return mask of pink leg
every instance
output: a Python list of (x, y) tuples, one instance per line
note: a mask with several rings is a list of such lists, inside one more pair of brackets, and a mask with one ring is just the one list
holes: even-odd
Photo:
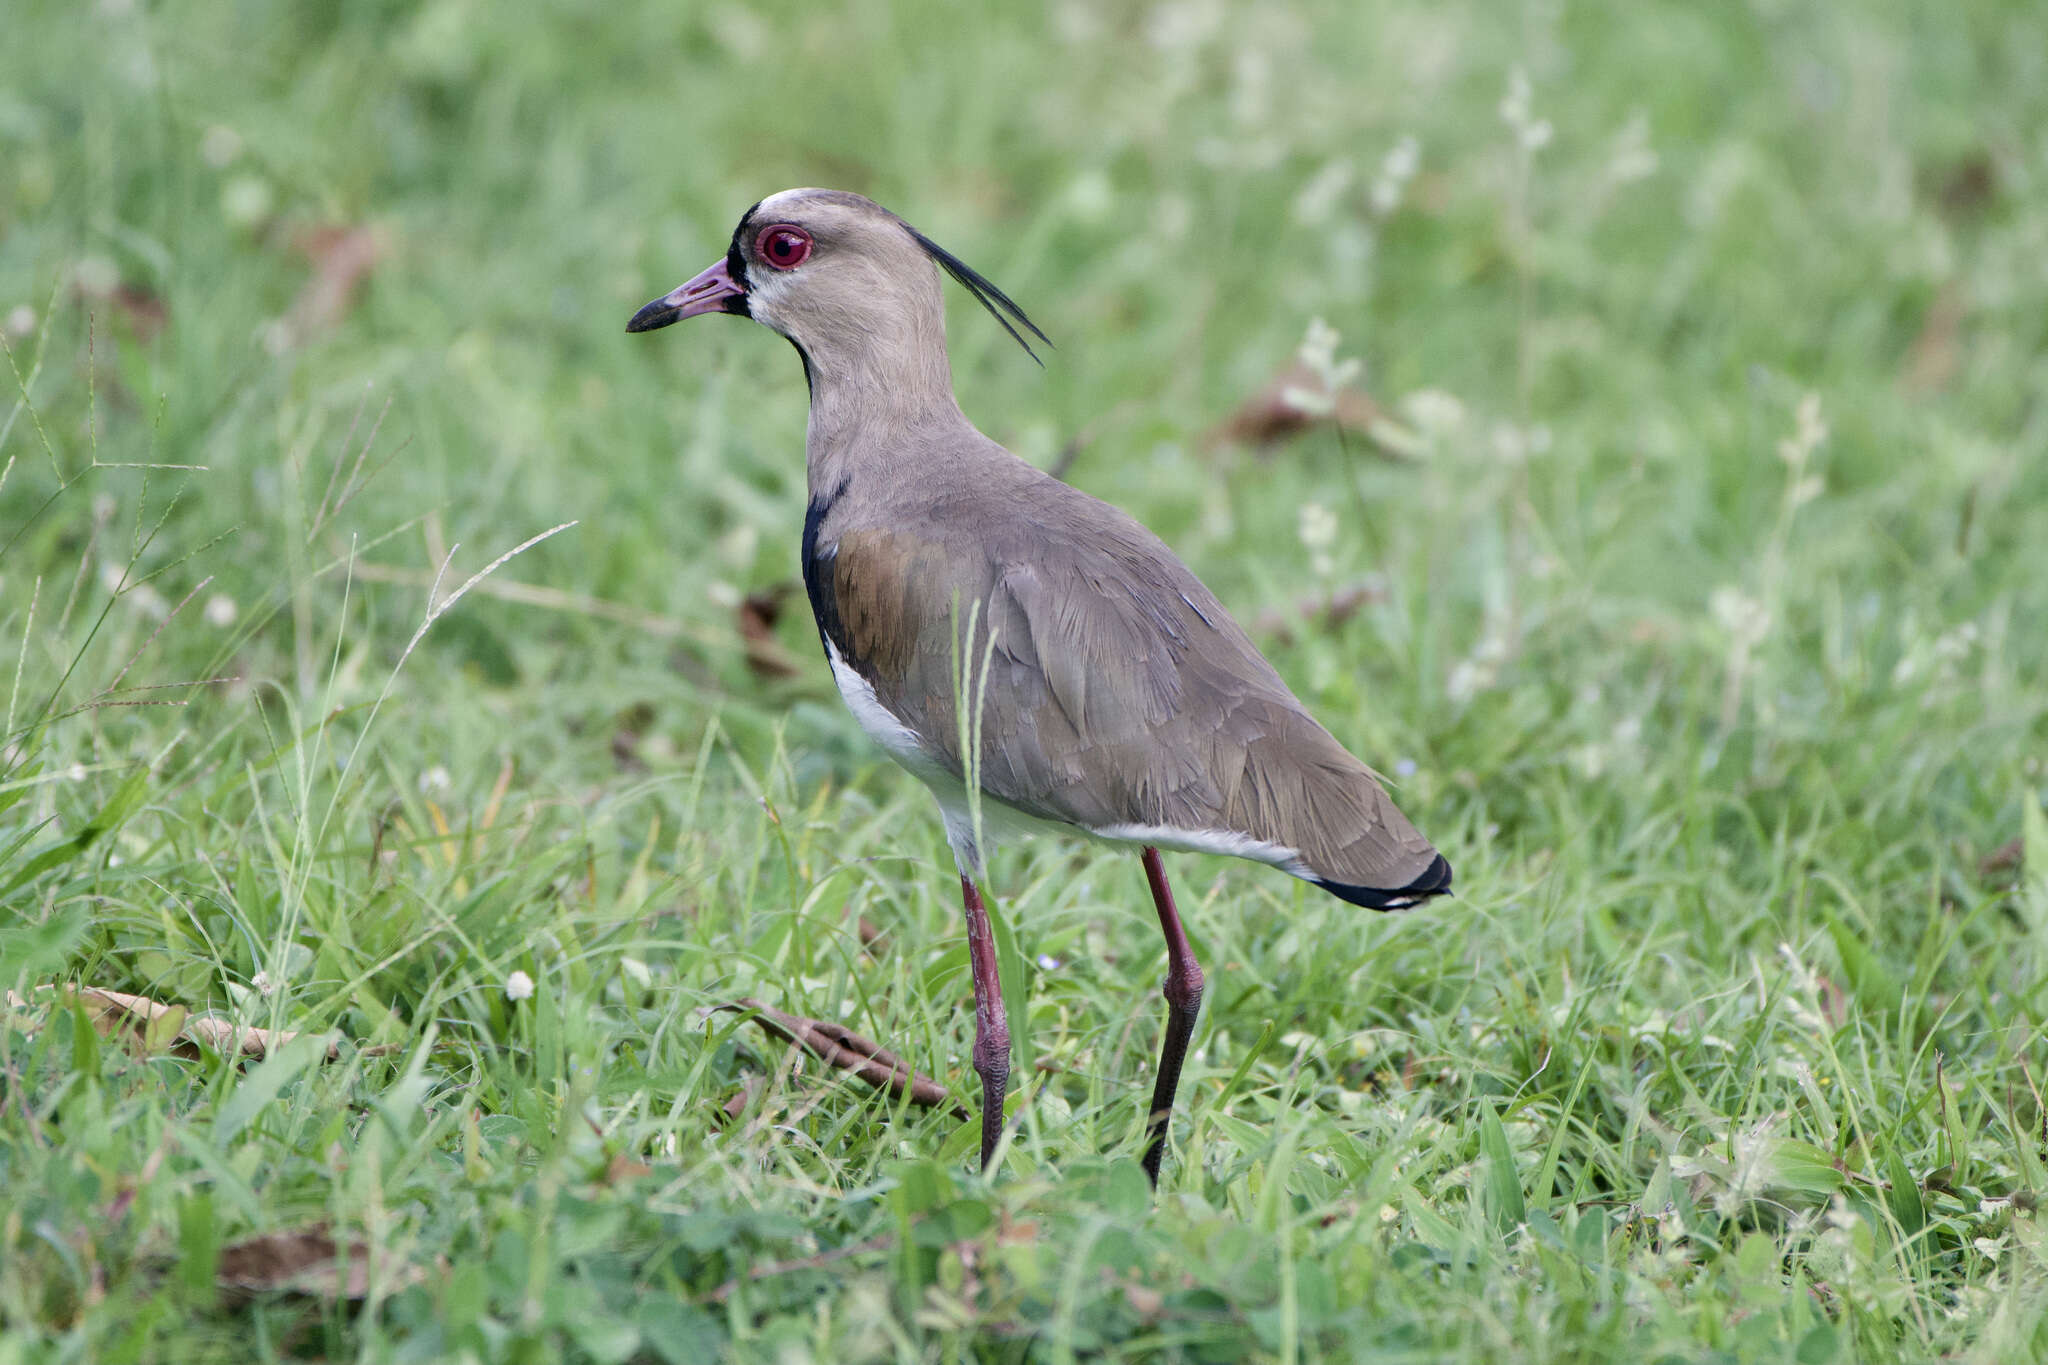
[(1148, 1142), (1142, 1165), (1156, 1187), (1178, 1083), (1187, 1049), (1199, 1012), (1204, 983), (1203, 972), (1193, 953), (1179, 917), (1156, 848), (1144, 848), (1143, 862), (1167, 946), (1168, 969), (1163, 988), (1169, 1011), (1148, 1125)]
[(990, 921), (977, 886), (963, 873), (961, 882), (968, 937), (970, 965), (976, 1004), (976, 1032), (972, 1064), (982, 1080), (983, 1096), (981, 1157), (984, 1171), (989, 1167), (1003, 1128), (1003, 1109), (1010, 1067), (1010, 1039)]

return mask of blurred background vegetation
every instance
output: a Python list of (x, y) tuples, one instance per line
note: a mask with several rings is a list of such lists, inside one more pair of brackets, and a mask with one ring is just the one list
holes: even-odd
[[(97, 1052), (86, 1016), (30, 1001), (0, 1037), (0, 1313), (17, 1359), (57, 1344), (162, 1359), (262, 1350), (570, 1355), (1053, 1353), (1582, 1358), (1624, 1348), (1736, 1359), (2022, 1358), (2043, 1348), (2042, 1246), (2013, 1202), (2038, 1188), (2048, 726), (2048, 16), (2034, 3), (931, 4), (9, 3), (0, 60), (0, 686), (0, 985), (81, 981), (396, 1051), (264, 1075), (276, 1117), (230, 1061)], [(1416, 921), (1366, 923), (1254, 869), (1190, 861), (1198, 946), (1247, 985), (1213, 993), (1190, 1083), (1201, 1118), (1156, 1213), (1123, 1184), (1149, 1061), (1157, 951), (1120, 862), (1051, 844), (1002, 855), (1029, 1047), (1064, 1064), (994, 1193), (965, 1177), (962, 1128), (880, 1102), (690, 1011), (752, 993), (855, 1026), (956, 1082), (962, 962), (938, 822), (839, 710), (793, 577), (804, 503), (802, 374), (780, 339), (724, 318), (628, 338), (624, 319), (716, 257), (747, 204), (801, 183), (872, 195), (997, 280), (1056, 341), (1041, 372), (963, 297), (951, 302), (961, 402), (993, 437), (1147, 521), (1244, 617), (1318, 715), (1380, 768), (1459, 868), (1460, 902)], [(236, 1238), (318, 1220), (416, 1268), (349, 1294), (221, 1306), (212, 1286)], [(420, 632), (430, 598), (568, 520)], [(374, 1176), (328, 1153), (389, 1140)], [(1300, 428), (1261, 448), (1230, 424)]]

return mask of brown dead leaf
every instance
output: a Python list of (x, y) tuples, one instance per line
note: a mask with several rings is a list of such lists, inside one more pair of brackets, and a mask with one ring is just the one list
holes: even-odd
[(1840, 1030), (1848, 1018), (1848, 1001), (1844, 989), (1823, 973), (1814, 972), (1817, 998), (1821, 1014), (1831, 1029)]
[(333, 328), (348, 315), (362, 284), (387, 251), (387, 236), (381, 229), (363, 226), (323, 225), (302, 229), (293, 235), (292, 244), (310, 263), (312, 271), (282, 322), (282, 339), (286, 345), (296, 345)]
[(745, 596), (735, 610), (737, 628), (743, 642), (746, 662), (756, 676), (765, 679), (785, 679), (801, 675), (802, 667), (776, 637), (775, 628), (787, 599), (794, 593), (795, 584), (783, 582)]
[(644, 773), (648, 771), (648, 766), (641, 756), (641, 747), (645, 731), (655, 722), (655, 710), (644, 701), (628, 707), (619, 715), (610, 743), (611, 754), (621, 772)]
[[(207, 1015), (193, 1016), (184, 1005), (168, 1004), (145, 997), (98, 988), (66, 986), (61, 989), (64, 1000), (75, 998), (84, 1005), (96, 1030), (104, 1036), (123, 1034), (133, 1037), (148, 1051), (167, 1051), (183, 1057), (196, 1057), (201, 1045), (222, 1053), (258, 1061), (300, 1036), (299, 1032), (258, 1028)], [(10, 990), (5, 997), (10, 1007), (27, 1009), (30, 1002)], [(340, 1040), (329, 1038), (326, 1047), (327, 1060), (339, 1060)], [(55, 985), (37, 986), (35, 994), (59, 991)]]
[(1401, 440), (1401, 430), (1372, 398), (1355, 387), (1340, 388), (1333, 396), (1335, 408), (1328, 416), (1309, 415), (1289, 400), (1289, 390), (1320, 392), (1320, 380), (1304, 365), (1296, 359), (1279, 369), (1267, 384), (1203, 437), (1205, 448), (1226, 444), (1254, 446), (1264, 453), (1320, 424), (1334, 421), (1342, 430), (1364, 437), (1380, 455), (1400, 459), (1410, 458), (1412, 442)]
[(167, 305), (161, 296), (149, 287), (124, 280), (99, 278), (87, 275), (73, 281), (73, 292), (83, 302), (101, 308), (117, 327), (140, 342), (147, 343), (162, 331), (168, 319)]
[(1163, 1314), (1164, 1298), (1160, 1291), (1133, 1281), (1126, 1281), (1123, 1287), (1126, 1301), (1132, 1311), (1147, 1322), (1155, 1321)]
[(125, 282), (115, 288), (108, 300), (116, 317), (138, 341), (147, 343), (162, 331), (167, 321), (167, 306), (161, 296), (145, 287)]
[(1381, 604), (1388, 599), (1385, 585), (1377, 581), (1367, 581), (1302, 599), (1290, 611), (1275, 607), (1262, 610), (1253, 618), (1253, 634), (1270, 637), (1282, 643), (1291, 643), (1294, 623), (1298, 620), (1318, 629), (1332, 630), (1341, 626), (1365, 606)]
[(1952, 219), (1972, 218), (1988, 207), (1998, 193), (1997, 165), (1986, 151), (1977, 150), (1930, 176), (1934, 196), (1942, 211)]
[(1978, 869), (1980, 878), (1988, 881), (2000, 873), (2015, 871), (2021, 867), (2024, 859), (2024, 841), (2020, 838), (2014, 838), (1985, 855), (1979, 862)]
[[(372, 1258), (369, 1248), (358, 1238), (339, 1245), (323, 1223), (299, 1229), (256, 1235), (221, 1248), (216, 1269), (216, 1283), (223, 1292), (238, 1297), (270, 1292), (289, 1292), (327, 1299), (360, 1300), (368, 1296), (371, 1282)], [(417, 1282), (425, 1273), (419, 1266), (386, 1262), (382, 1267), (383, 1289), (393, 1289)]]
[(761, 1083), (759, 1077), (749, 1076), (742, 1079), (741, 1087), (721, 1105), (721, 1111), (727, 1121), (735, 1120), (746, 1111), (757, 1093)]
[(1952, 381), (1961, 362), (1960, 332), (1965, 315), (1965, 307), (1959, 284), (1952, 278), (1942, 283), (1928, 307), (1920, 330), (1911, 344), (1901, 366), (1900, 383), (1910, 393), (1924, 396), (1945, 389)]
[(797, 1045), (833, 1068), (848, 1071), (869, 1084), (900, 1098), (907, 1090), (910, 1099), (919, 1106), (943, 1108), (962, 1121), (969, 1117), (964, 1109), (950, 1101), (943, 1085), (917, 1072), (894, 1053), (836, 1023), (789, 1014), (750, 997), (713, 1009), (752, 1011), (755, 1022), (772, 1035)]
[(652, 1174), (653, 1167), (624, 1153), (616, 1153), (607, 1164), (604, 1181), (608, 1185), (616, 1185)]

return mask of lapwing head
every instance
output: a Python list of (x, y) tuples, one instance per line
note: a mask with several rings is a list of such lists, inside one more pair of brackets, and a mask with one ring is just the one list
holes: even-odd
[(972, 293), (1036, 359), (1013, 320), (1043, 342), (1045, 336), (1001, 289), (892, 213), (862, 196), (840, 191), (804, 188), (784, 191), (759, 202), (740, 219), (725, 257), (676, 289), (642, 307), (627, 323), (628, 332), (650, 331), (699, 314), (721, 312), (750, 317), (791, 340), (808, 363), (852, 343), (935, 345), (943, 355), (943, 309), (936, 267), (944, 269)]

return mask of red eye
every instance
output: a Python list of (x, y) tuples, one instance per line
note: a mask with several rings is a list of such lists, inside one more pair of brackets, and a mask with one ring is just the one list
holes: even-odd
[(811, 253), (813, 242), (811, 235), (802, 228), (788, 224), (776, 224), (763, 229), (756, 239), (755, 249), (759, 258), (772, 267), (781, 270), (791, 270), (804, 262)]

